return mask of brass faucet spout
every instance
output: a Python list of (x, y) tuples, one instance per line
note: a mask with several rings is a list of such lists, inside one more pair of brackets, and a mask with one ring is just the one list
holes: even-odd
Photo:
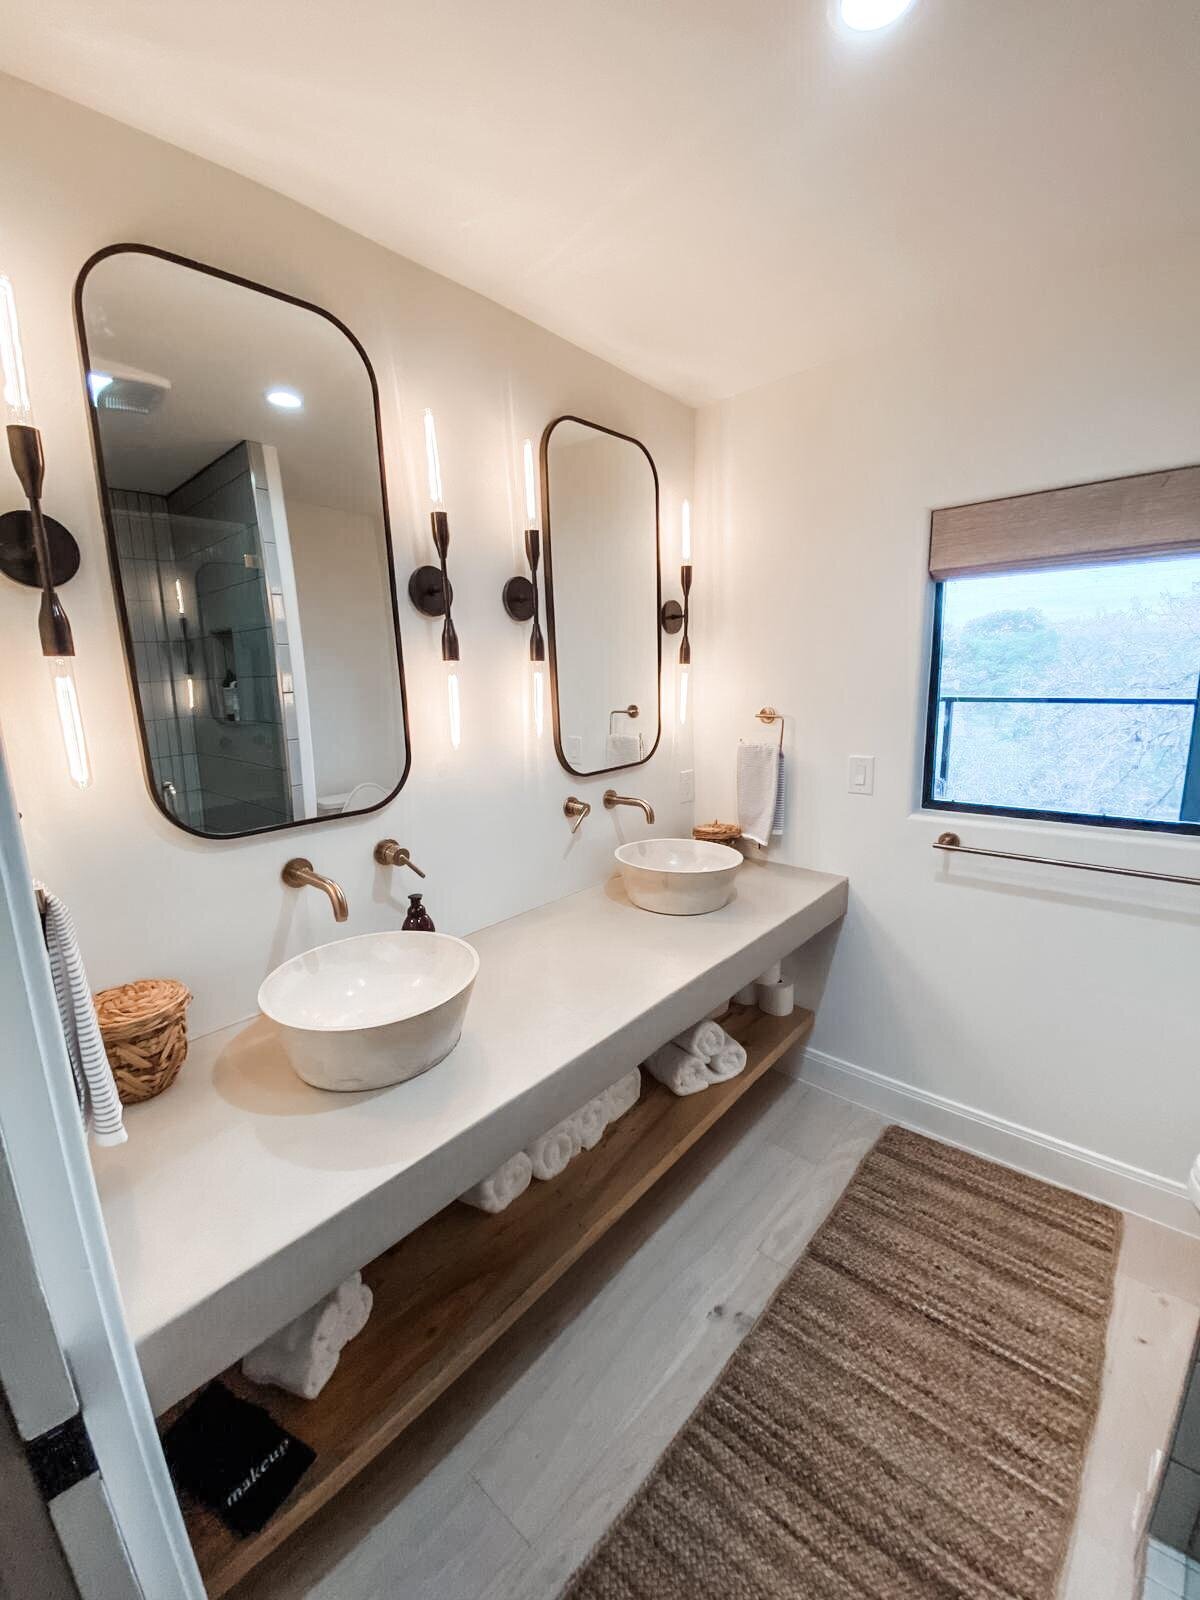
[(605, 808), (611, 810), (618, 806), (630, 806), (641, 810), (648, 824), (653, 824), (655, 820), (655, 813), (650, 804), (644, 799), (619, 795), (615, 790), (611, 789), (604, 793), (603, 802)]
[(335, 881), (316, 872), (308, 858), (293, 858), (286, 863), (280, 875), (284, 885), (295, 888), (311, 886), (319, 889), (327, 895), (332, 905), (335, 922), (342, 923), (348, 920), (349, 906), (343, 890)]

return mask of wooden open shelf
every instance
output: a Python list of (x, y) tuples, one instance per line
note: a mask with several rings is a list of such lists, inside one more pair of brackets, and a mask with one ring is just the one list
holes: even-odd
[(455, 1202), (362, 1270), (376, 1297), (366, 1329), (345, 1350), (338, 1369), (317, 1400), (307, 1401), (245, 1381), (236, 1364), (220, 1376), (229, 1389), (265, 1407), (281, 1425), (314, 1448), (317, 1460), (266, 1528), (241, 1540), (207, 1510), (184, 1496), (185, 1521), (210, 1597), (222, 1596), (383, 1450), (564, 1274), (785, 1052), (810, 1034), (813, 1013), (799, 1008), (786, 1018), (769, 1017), (753, 1007), (734, 1007), (722, 1023), (748, 1050), (748, 1064), (741, 1075), (692, 1097), (676, 1098), (645, 1074), (642, 1097), (592, 1151), (581, 1153), (556, 1181), (534, 1184), (505, 1211), (493, 1217)]

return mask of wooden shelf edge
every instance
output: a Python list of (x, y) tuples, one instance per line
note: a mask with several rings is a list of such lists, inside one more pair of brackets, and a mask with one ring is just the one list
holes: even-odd
[(245, 1381), (237, 1364), (219, 1376), (233, 1391), (264, 1406), (281, 1425), (315, 1447), (317, 1460), (288, 1500), (259, 1533), (239, 1540), (208, 1510), (185, 1498), (185, 1522), (211, 1598), (223, 1596), (387, 1447), (570, 1269), (780, 1058), (812, 1032), (813, 1013), (799, 1008), (786, 1018), (770, 1017), (753, 1007), (733, 1007), (722, 1024), (747, 1047), (748, 1061), (741, 1075), (692, 1097), (677, 1098), (644, 1074), (643, 1096), (592, 1151), (582, 1153), (556, 1181), (535, 1184), (505, 1212), (491, 1217), (455, 1202), (362, 1270), (376, 1297), (367, 1329), (348, 1346), (336, 1373), (317, 1400), (309, 1402)]

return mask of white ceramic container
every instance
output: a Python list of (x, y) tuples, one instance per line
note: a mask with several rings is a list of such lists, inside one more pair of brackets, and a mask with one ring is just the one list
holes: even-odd
[(465, 941), (436, 932), (392, 931), (353, 937), (312, 949), (282, 964), (265, 979), (257, 996), (261, 1011), (278, 1025), (288, 1060), (301, 1079), (318, 1088), (343, 1091), (379, 1088), (412, 1078), (446, 1058), (459, 1039), (479, 964), (478, 953)]
[(738, 850), (712, 842), (676, 838), (651, 838), (620, 846), (615, 852), (626, 892), (636, 907), (667, 915), (700, 915), (724, 906), (733, 895), (735, 874), (745, 862)]

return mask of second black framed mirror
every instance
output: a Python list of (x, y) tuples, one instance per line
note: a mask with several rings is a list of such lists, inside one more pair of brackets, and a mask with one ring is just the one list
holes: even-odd
[(541, 439), (541, 461), (546, 581), (546, 604), (555, 746), (561, 765), (575, 776), (593, 776), (644, 763), (654, 754), (661, 737), (661, 579), (659, 555), (659, 483), (653, 457), (638, 439), (568, 414), (549, 423)]

